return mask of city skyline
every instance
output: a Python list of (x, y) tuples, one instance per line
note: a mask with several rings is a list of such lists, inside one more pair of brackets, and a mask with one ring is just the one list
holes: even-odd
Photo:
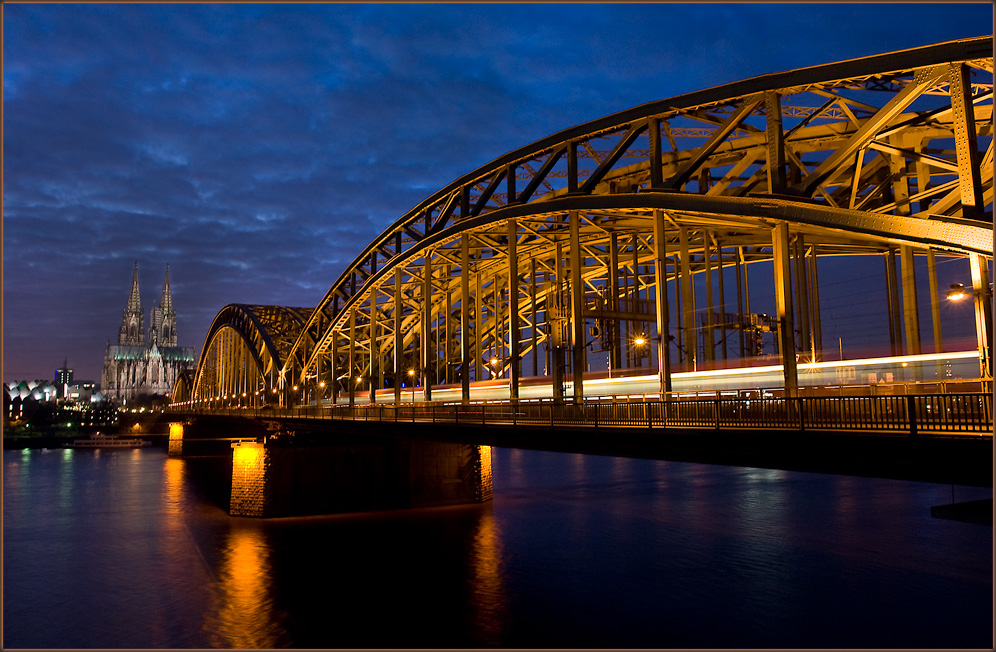
[[(365, 245), (412, 206), (462, 174), (548, 134), (643, 103), (759, 75), (988, 33), (992, 19), (991, 4), (867, 5), (296, 5), (6, 5), (4, 9), (4, 381), (48, 378), (66, 359), (78, 379), (98, 380), (106, 343), (115, 340), (135, 261), (139, 266), (143, 309), (153, 308), (168, 263), (181, 345), (200, 349), (213, 317), (228, 302), (312, 307)], [(902, 12), (903, 30), (892, 28)]]

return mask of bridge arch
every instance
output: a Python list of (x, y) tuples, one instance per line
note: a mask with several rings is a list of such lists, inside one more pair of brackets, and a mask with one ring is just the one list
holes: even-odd
[(279, 372), (289, 351), (313, 309), (265, 305), (229, 304), (220, 311), (213, 322), (205, 339), (194, 377), (190, 383), (188, 400), (202, 403), (213, 402), (219, 405), (260, 405), (268, 403), (283, 404), (286, 399), (287, 391)]
[[(940, 327), (936, 261), (962, 258), (970, 269), (981, 379), (992, 379), (990, 269), (992, 256), (993, 152), (992, 37), (968, 39), (757, 77), (635, 107), (560, 132), (511, 152), (455, 180), (407, 212), (358, 254), (313, 310), (230, 305), (219, 314), (206, 340), (193, 387), (200, 399), (231, 394), (232, 382), (247, 388), (257, 379), (292, 403), (344, 394), (398, 402), (419, 384), (421, 399), (432, 400), (435, 387), (467, 403), (470, 382), (500, 384), (514, 400), (527, 376), (546, 378), (555, 397), (581, 400), (594, 357), (602, 359), (609, 377), (656, 368), (661, 393), (670, 390), (672, 372), (698, 373), (707, 368), (779, 363), (787, 396), (798, 390), (797, 362), (823, 360), (831, 354), (822, 342), (819, 263), (842, 257), (881, 258), (886, 288), (882, 303), (893, 355), (945, 350)], [(921, 334), (919, 294), (928, 294), (932, 337)], [(747, 276), (771, 278), (762, 298)], [(774, 355), (757, 352), (764, 337), (773, 338)]]
[[(723, 280), (736, 268), (738, 334), (765, 326), (775, 331), (788, 389), (796, 383), (791, 368), (798, 353), (821, 357), (817, 261), (832, 256), (882, 256), (889, 286), (889, 327), (894, 351), (919, 352), (920, 336), (914, 260), (927, 258), (932, 289), (935, 257), (965, 257), (971, 261), (982, 377), (991, 377), (990, 311), (986, 297), (992, 246), (992, 38), (978, 38), (773, 74), (640, 106), (564, 131), (514, 151), (462, 177), (417, 205), (366, 247), (336, 281), (304, 325), (285, 360), (283, 371), (299, 381), (348, 379), (348, 395), (393, 385), (399, 401), (402, 387), (418, 381), (427, 400), (434, 386), (461, 382), (464, 401), (469, 380), (505, 379), (513, 399), (524, 358), (532, 357), (531, 374), (554, 377), (554, 388), (570, 385), (579, 399), (594, 331), (612, 369), (636, 367), (655, 358), (665, 390), (673, 355), (678, 367), (694, 369), (717, 358), (717, 338), (729, 335)], [(743, 307), (741, 276), (758, 263), (771, 264), (778, 313), (767, 326)], [(696, 307), (695, 283), (706, 285), (705, 309)], [(937, 290), (931, 290), (932, 312), (936, 314)], [(572, 381), (557, 377), (570, 367)], [(935, 322), (934, 345), (942, 346)]]

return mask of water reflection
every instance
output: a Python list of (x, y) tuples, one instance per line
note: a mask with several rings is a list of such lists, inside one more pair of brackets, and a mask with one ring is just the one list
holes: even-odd
[(482, 508), (472, 543), (470, 559), (470, 570), (471, 602), (474, 612), (475, 621), (474, 625), (482, 644), (499, 647), (508, 616), (505, 589), (502, 576), (502, 559), (501, 536), (490, 505)]
[(281, 645), (284, 631), (274, 613), (270, 552), (264, 531), (255, 523), (238, 520), (232, 522), (218, 575), (218, 588), (214, 607), (204, 629), (210, 633), (212, 646), (218, 648), (252, 649), (273, 648)]
[[(980, 647), (991, 638), (992, 529), (930, 518), (929, 507), (952, 499), (948, 486), (680, 463), (494, 449), (494, 500), (491, 504), (268, 520), (233, 518), (198, 491), (192, 462), (147, 449), (138, 453), (4, 452), (4, 644), (19, 648), (427, 648), (717, 648)], [(71, 509), (59, 507), (65, 473), (74, 477)], [(958, 488), (959, 501), (991, 493)]]
[[(73, 449), (64, 449), (62, 452), (59, 479), (59, 489), (58, 496), (60, 509), (65, 510), (69, 510), (74, 502), (74, 491), (75, 483), (74, 479), (75, 467), (73, 463), (74, 453)], [(96, 454), (100, 451), (94, 451)]]

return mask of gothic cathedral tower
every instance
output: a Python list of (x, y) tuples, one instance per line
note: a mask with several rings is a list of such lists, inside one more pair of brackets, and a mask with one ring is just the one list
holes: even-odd
[(176, 315), (172, 303), (169, 276), (169, 265), (167, 265), (165, 277), (159, 304), (153, 311), (152, 326), (150, 333), (150, 341), (160, 347), (177, 347), (176, 324)]
[(109, 341), (105, 354), (104, 366), (101, 378), (101, 390), (113, 400), (125, 402), (144, 395), (166, 397), (170, 395), (179, 375), (191, 373), (195, 369), (194, 348), (177, 346), (177, 318), (172, 301), (168, 264), (159, 303), (151, 313), (151, 325), (147, 338), (144, 329), (144, 320), (139, 293), (138, 269), (136, 261), (128, 303), (123, 311), (118, 344), (113, 347)]
[(119, 333), (119, 346), (143, 346), (145, 342), (144, 314), (141, 307), (138, 276), (138, 266), (136, 260), (128, 303), (123, 311), (122, 324)]

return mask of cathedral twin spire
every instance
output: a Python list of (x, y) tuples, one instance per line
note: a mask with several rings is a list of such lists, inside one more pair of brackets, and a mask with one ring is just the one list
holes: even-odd
[[(176, 328), (176, 314), (173, 308), (169, 278), (169, 266), (167, 265), (166, 272), (159, 304), (152, 312), (152, 323), (149, 333), (149, 343), (162, 347), (177, 347)], [(128, 302), (123, 311), (122, 324), (119, 333), (119, 345), (130, 346), (144, 346), (146, 341), (145, 335), (144, 314), (141, 306), (138, 275), (138, 265), (136, 260)]]

